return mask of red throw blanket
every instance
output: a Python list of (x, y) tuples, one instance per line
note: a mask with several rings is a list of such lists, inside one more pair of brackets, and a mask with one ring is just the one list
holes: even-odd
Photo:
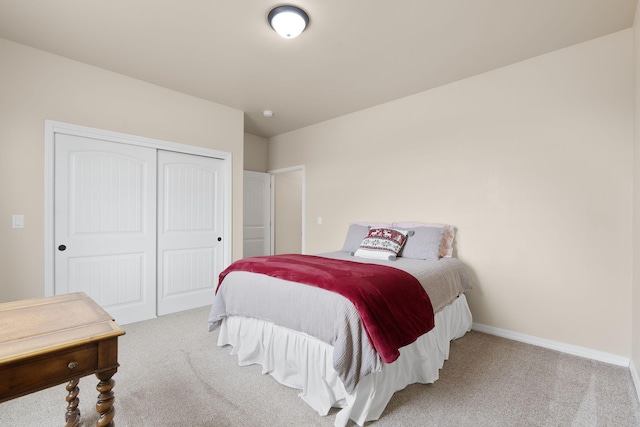
[(265, 256), (246, 258), (235, 262), (220, 274), (217, 292), (227, 274), (234, 271), (247, 271), (305, 284), (336, 292), (350, 300), (358, 311), (370, 342), (385, 363), (391, 363), (399, 357), (399, 349), (411, 343), (434, 327), (434, 313), (429, 297), (417, 279), (408, 273), (392, 267), (306, 255), (291, 254), (287, 255)]

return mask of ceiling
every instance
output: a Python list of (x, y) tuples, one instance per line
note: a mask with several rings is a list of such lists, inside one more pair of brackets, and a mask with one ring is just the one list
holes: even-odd
[[(266, 17), (272, 7), (283, 4), (275, 0), (0, 0), (0, 37), (241, 110), (245, 113), (245, 131), (258, 136), (270, 137), (422, 91), (568, 46), (632, 27), (637, 0), (399, 0), (293, 0), (289, 2), (304, 9), (310, 15), (310, 26), (296, 39), (282, 39), (268, 25)], [(266, 109), (274, 111), (273, 118), (264, 118), (261, 112)]]

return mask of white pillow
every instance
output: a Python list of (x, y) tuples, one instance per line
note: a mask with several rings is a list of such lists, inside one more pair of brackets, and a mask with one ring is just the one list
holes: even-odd
[(409, 230), (408, 238), (403, 248), (398, 255), (405, 258), (428, 260), (439, 260), (440, 246), (443, 239), (444, 228), (440, 227), (416, 227)]
[(370, 228), (371, 227), (363, 225), (355, 224), (350, 224), (348, 231), (342, 250), (344, 252), (352, 253), (356, 251), (359, 247), (362, 241), (367, 235)]
[(368, 226), (370, 228), (392, 228), (392, 224), (390, 223), (376, 222), (356, 222), (355, 224), (364, 226)]
[(422, 223), (418, 222), (394, 222), (393, 227), (405, 228), (430, 227), (435, 227), (443, 229), (443, 234), (442, 239), (440, 243), (439, 250), (439, 257), (452, 257), (453, 251), (453, 246), (455, 234), (455, 229), (453, 226), (445, 224)]

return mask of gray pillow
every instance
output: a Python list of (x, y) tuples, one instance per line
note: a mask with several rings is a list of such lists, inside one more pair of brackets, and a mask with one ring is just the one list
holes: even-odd
[(359, 247), (364, 239), (367, 235), (369, 231), (370, 227), (356, 224), (351, 224), (348, 230), (347, 236), (343, 246), (342, 251), (350, 253), (355, 252)]
[(413, 230), (414, 234), (410, 234), (399, 256), (409, 258), (428, 260), (438, 260), (440, 244), (443, 236), (444, 229), (436, 227), (415, 227), (407, 230)]

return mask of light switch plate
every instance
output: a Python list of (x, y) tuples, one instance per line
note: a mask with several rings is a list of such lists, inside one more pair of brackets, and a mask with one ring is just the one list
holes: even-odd
[(19, 215), (17, 214), (12, 216), (12, 228), (24, 228), (24, 215)]

